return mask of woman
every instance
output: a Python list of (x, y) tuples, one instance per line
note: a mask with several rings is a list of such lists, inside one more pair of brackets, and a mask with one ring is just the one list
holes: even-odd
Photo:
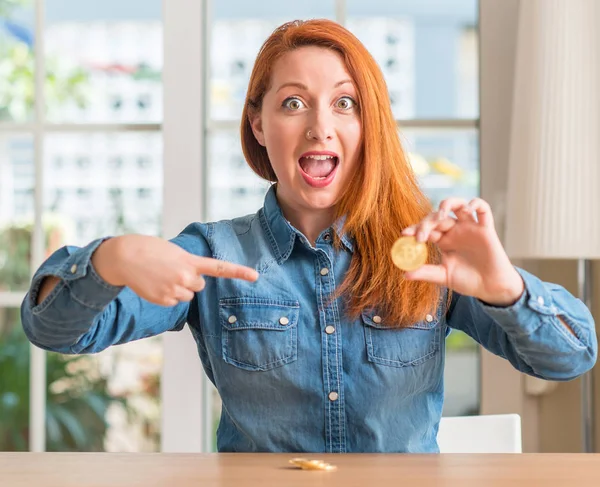
[[(242, 121), (242, 146), (248, 163), (259, 176), (274, 182), (257, 214), (228, 221), (191, 224), (170, 242), (154, 237), (135, 235), (96, 240), (84, 248), (64, 247), (52, 255), (37, 272), (22, 307), (23, 326), (30, 340), (39, 347), (64, 353), (94, 353), (112, 345), (190, 326), (206, 373), (221, 395), (224, 404), (218, 434), (218, 451), (347, 452), (438, 452), (436, 437), (443, 401), (444, 339), (452, 328), (463, 330), (489, 350), (509, 360), (519, 371), (550, 380), (570, 380), (588, 370), (596, 361), (597, 349), (593, 319), (584, 305), (559, 286), (543, 282), (511, 264), (496, 235), (490, 207), (481, 200), (446, 199), (435, 212), (418, 186), (401, 146), (382, 74), (364, 46), (346, 29), (328, 20), (285, 23), (268, 38), (258, 55), (250, 81)], [(429, 263), (406, 274), (391, 263), (390, 248), (402, 232), (428, 244)]]

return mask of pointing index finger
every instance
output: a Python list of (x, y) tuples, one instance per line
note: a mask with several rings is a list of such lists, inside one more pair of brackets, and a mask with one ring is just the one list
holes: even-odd
[(258, 279), (259, 275), (257, 271), (249, 267), (217, 259), (204, 257), (198, 257), (197, 264), (197, 269), (201, 274), (215, 277), (224, 278), (241, 279), (252, 282), (256, 281)]

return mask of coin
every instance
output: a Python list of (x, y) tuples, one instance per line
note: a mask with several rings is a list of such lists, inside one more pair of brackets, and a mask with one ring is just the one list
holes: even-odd
[(320, 460), (311, 460), (304, 458), (294, 458), (288, 462), (304, 470), (318, 470), (331, 471), (336, 469), (337, 467), (335, 466)]
[(412, 271), (417, 269), (426, 263), (428, 253), (426, 244), (422, 242), (418, 242), (414, 236), (401, 236), (393, 245), (391, 251), (391, 256), (394, 264), (399, 268), (405, 271)]

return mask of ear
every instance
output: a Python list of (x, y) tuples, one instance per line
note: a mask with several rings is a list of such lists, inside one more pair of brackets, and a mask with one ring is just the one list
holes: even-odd
[(256, 113), (249, 116), (249, 121), (254, 135), (256, 139), (260, 145), (265, 146), (265, 140), (264, 133), (262, 127), (262, 119), (260, 113)]

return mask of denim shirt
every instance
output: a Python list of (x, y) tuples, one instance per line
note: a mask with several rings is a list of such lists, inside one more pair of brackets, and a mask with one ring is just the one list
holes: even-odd
[[(515, 305), (502, 308), (488, 306), (474, 298), (454, 293), (449, 307), (443, 298), (436, 313), (404, 329), (389, 329), (373, 309), (364, 311), (356, 321), (345, 318), (343, 300), (327, 300), (344, 278), (353, 253), (353, 240), (339, 233), (344, 247), (335, 251), (331, 235), (339, 226), (321, 232), (314, 246), (283, 217), (272, 187), (267, 194), (263, 208), (254, 215), (212, 223), (192, 223), (171, 241), (192, 253), (239, 263), (258, 269), (260, 276), (257, 282), (206, 277), (206, 288), (191, 301), (167, 308), (140, 299), (128, 288), (113, 287), (102, 280), (91, 265), (91, 257), (102, 238), (82, 248), (68, 246), (58, 250), (37, 270), (21, 309), (24, 329), (31, 342), (44, 349), (70, 354), (94, 353), (111, 346), (181, 328), (188, 322), (206, 373), (221, 395), (223, 406), (216, 440), (220, 452), (438, 452), (436, 437), (444, 399), (445, 338), (452, 328), (464, 331), (490, 351), (507, 359), (518, 370), (537, 377), (554, 380), (570, 380), (591, 368), (596, 361), (597, 345), (593, 319), (585, 306), (560, 286), (544, 282), (518, 268), (527, 289)], [(42, 277), (55, 274), (62, 280), (42, 303), (35, 305)], [(558, 315), (573, 329), (574, 335), (559, 321)]]

